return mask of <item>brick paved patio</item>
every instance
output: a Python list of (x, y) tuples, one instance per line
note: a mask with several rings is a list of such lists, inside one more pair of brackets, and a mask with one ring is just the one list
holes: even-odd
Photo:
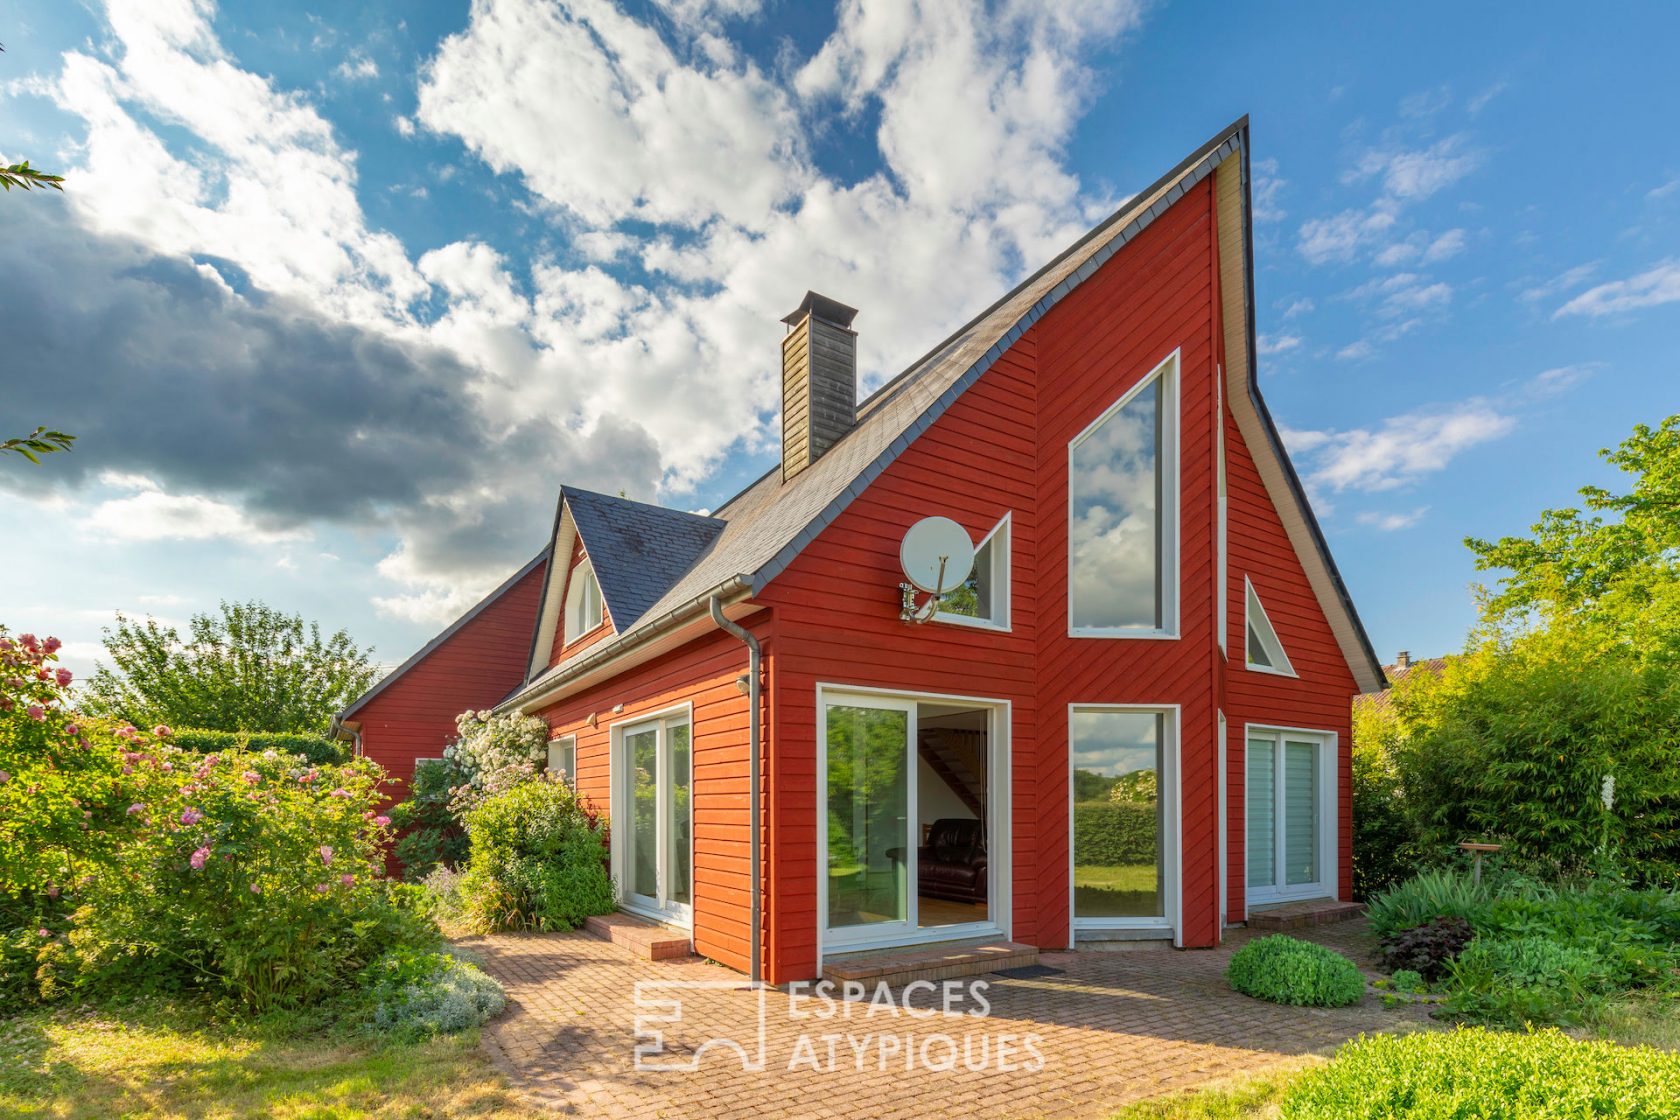
[[(696, 960), (650, 962), (587, 935), (502, 935), (463, 942), (507, 988), (511, 1007), (485, 1031), (486, 1047), (533, 1103), (591, 1117), (744, 1117), (810, 1118), (1100, 1117), (1128, 1101), (1322, 1054), (1361, 1032), (1409, 1029), (1427, 1021), (1418, 1009), (1384, 1010), (1374, 995), (1352, 1009), (1288, 1009), (1233, 994), (1221, 977), (1231, 953), (1248, 935), (1237, 930), (1221, 950), (1184, 952), (1155, 948), (1118, 952), (1044, 953), (1041, 962), (1060, 973), (1019, 979), (988, 976), (989, 1018), (865, 1015), (866, 1005), (852, 1005), (852, 1020), (792, 1019), (787, 994), (768, 989), (764, 1072), (745, 1072), (736, 1053), (707, 1050), (693, 1072), (638, 1072), (634, 1062), (637, 980), (682, 980), (719, 986), (683, 992), (683, 1023), (663, 1024), (665, 1062), (691, 1061), (706, 1039), (726, 1034), (756, 1051), (758, 997), (730, 970)], [(1360, 921), (1302, 932), (1366, 963), (1369, 939)], [(1023, 1038), (1038, 1034), (1042, 1069), (998, 1069), (1000, 1039), (1014, 1035), (1012, 1062), (1030, 1060)], [(882, 1035), (911, 1039), (909, 1072), (903, 1048), (882, 1058)], [(832, 1066), (825, 1035), (848, 1034), (866, 1049), (860, 1062), (844, 1039), (837, 1042)], [(943, 1073), (920, 1065), (922, 1046), (933, 1066), (956, 1053), (956, 1069)], [(973, 1060), (990, 1068), (970, 1071), (961, 1050), (965, 1034)]]

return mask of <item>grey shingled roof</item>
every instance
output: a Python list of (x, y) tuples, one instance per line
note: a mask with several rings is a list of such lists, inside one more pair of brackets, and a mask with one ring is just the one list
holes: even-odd
[(622, 633), (632, 627), (695, 563), (726, 527), (723, 520), (564, 486), (562, 496), (589, 557), (615, 629)]
[(714, 518), (725, 523), (714, 544), (630, 625), (618, 625), (614, 639), (587, 648), (538, 675), (507, 701), (512, 704), (554, 685), (581, 668), (601, 662), (677, 617), (704, 606), (705, 597), (739, 576), (756, 595), (777, 575), (1008, 349), (1050, 309), (1240, 147), (1247, 127), (1246, 116), (1223, 130), (1155, 184), (1134, 197), (1068, 249), (863, 402), (856, 427), (813, 464), (786, 482), (775, 468), (715, 512)]

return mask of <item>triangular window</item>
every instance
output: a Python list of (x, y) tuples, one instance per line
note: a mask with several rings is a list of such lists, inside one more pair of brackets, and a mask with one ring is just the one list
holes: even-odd
[(1290, 676), (1297, 676), (1251, 582), (1245, 578), (1246, 594), (1246, 624), (1247, 668), (1254, 670)]
[(585, 560), (572, 570), (566, 593), (563, 640), (567, 645), (599, 627), (605, 620), (602, 597), (592, 566)]

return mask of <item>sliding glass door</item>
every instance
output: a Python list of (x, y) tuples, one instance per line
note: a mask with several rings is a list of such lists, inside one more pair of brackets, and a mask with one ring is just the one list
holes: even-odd
[(1247, 897), (1252, 904), (1334, 895), (1334, 879), (1331, 748), (1323, 737), (1307, 733), (1250, 729), (1247, 745)]
[(1105, 928), (1172, 928), (1175, 916), (1176, 827), (1171, 810), (1176, 782), (1172, 714), (1166, 710), (1090, 706), (1074, 708), (1070, 714), (1072, 861), (1072, 909), (1076, 930), (1096, 931)]
[(618, 753), (621, 760), (614, 843), (622, 846), (617, 868), (627, 907), (657, 917), (687, 922), (691, 905), (692, 781), (690, 727), (686, 716), (676, 716), (629, 725), (621, 734)]
[(914, 927), (913, 902), (916, 848), (911, 838), (916, 797), (916, 769), (912, 752), (916, 731), (915, 704), (888, 698), (860, 697), (826, 703), (822, 706), (825, 784), (824, 814), (827, 940), (833, 944), (855, 943), (906, 932)]

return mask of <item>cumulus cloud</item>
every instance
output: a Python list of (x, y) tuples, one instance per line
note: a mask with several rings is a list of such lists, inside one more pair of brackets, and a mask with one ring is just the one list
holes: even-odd
[(1308, 485), (1331, 494), (1346, 491), (1379, 492), (1397, 489), (1446, 468), (1456, 456), (1469, 449), (1508, 434), (1515, 426), (1515, 418), (1478, 398), (1452, 407), (1420, 410), (1388, 418), (1376, 427), (1344, 430), (1291, 430), (1284, 436), (1289, 447), (1305, 464), (1304, 474)]
[(1362, 512), (1355, 517), (1359, 524), (1375, 528), (1384, 532), (1393, 532), (1413, 527), (1419, 523), (1429, 510), (1429, 506), (1420, 506), (1408, 512), (1384, 512), (1370, 511)]
[[(84, 437), (62, 484), (85, 487), (104, 469), (144, 475), (162, 495), (226, 504), (266, 532), (296, 532), (316, 521), (382, 528), (398, 540), (379, 571), (397, 587), (379, 606), (400, 617), (441, 618), (535, 550), (560, 480), (679, 502), (732, 452), (766, 452), (776, 439), (778, 320), (810, 286), (858, 305), (864, 385), (876, 384), (1087, 228), (1115, 200), (1094, 196), (1065, 168), (1064, 148), (1095, 89), (1087, 54), (1139, 25), (1139, 0), (1067, 6), (841, 3), (834, 32), (805, 57), (787, 46), (772, 69), (745, 56), (723, 33), (729, 21), (755, 16), (758, 0), (664, 0), (638, 20), (601, 1), (482, 0), (421, 69), (417, 111), (392, 127), (459, 139), (476, 158), (530, 192), (515, 204), (560, 235), (567, 251), (518, 259), (474, 239), (433, 247), (418, 257), (364, 216), (355, 159), (308, 97), (245, 69), (215, 35), (209, 0), (110, 0), (107, 35), (65, 55), (50, 95), (81, 122), (68, 224), (1, 214), (0, 330), (21, 355), (51, 355), (68, 379), (53, 390), (54, 418)], [(808, 145), (826, 128), (873, 139), (879, 166), (851, 176), (825, 169)], [(26, 280), (38, 259), (55, 260), (57, 289), (78, 295), (48, 305)], [(343, 79), (371, 80), (378, 69), (364, 53), (346, 58)], [(37, 408), (46, 389), (30, 386), (18, 405)]]
[(104, 500), (95, 506), (86, 518), (86, 526), (99, 536), (129, 541), (230, 539), (250, 544), (270, 544), (303, 538), (308, 532), (302, 529), (268, 529), (253, 521), (244, 511), (234, 504), (197, 494), (168, 494), (150, 478), (104, 471), (99, 481), (119, 489), (133, 491), (128, 496)]
[(1262, 355), (1271, 355), (1280, 354), (1295, 349), (1301, 345), (1301, 339), (1298, 335), (1286, 334), (1275, 335), (1262, 333), (1257, 338), (1257, 350)]
[(1660, 263), (1646, 271), (1630, 278), (1597, 285), (1572, 298), (1554, 312), (1553, 318), (1577, 315), (1604, 317), (1680, 301), (1680, 261), (1671, 259)]

